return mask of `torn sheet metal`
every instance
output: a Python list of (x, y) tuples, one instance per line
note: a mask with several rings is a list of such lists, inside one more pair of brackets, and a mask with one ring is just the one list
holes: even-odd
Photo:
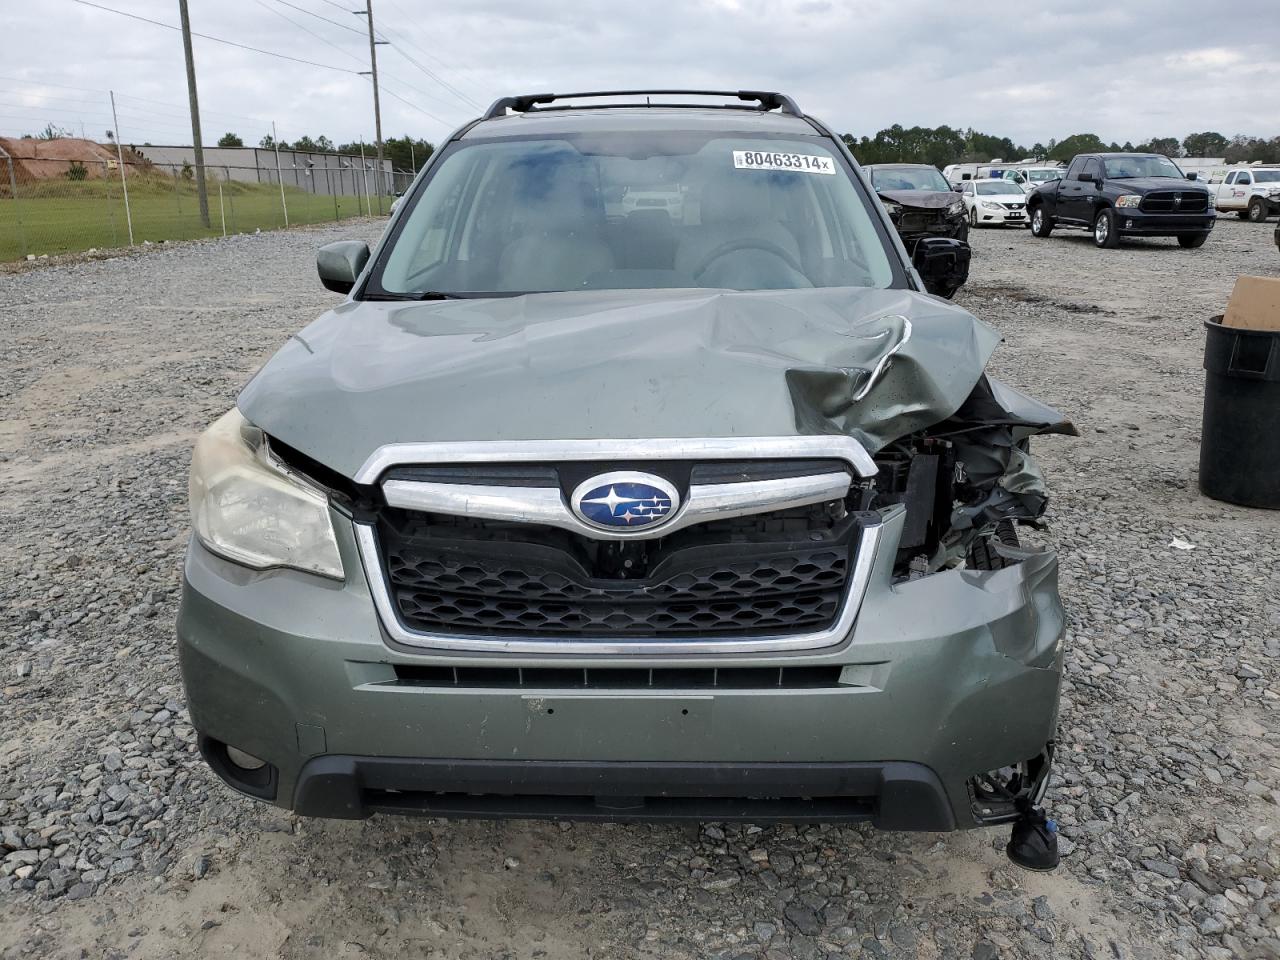
[(1042, 472), (1027, 446), (1028, 437), (1043, 433), (1078, 435), (1076, 428), (1057, 411), (992, 378), (982, 376), (958, 412), (928, 432), (931, 437), (949, 440), (955, 450), (957, 503), (952, 512), (950, 530), (931, 566), (944, 566), (964, 556), (969, 544), (978, 536), (989, 535), (1001, 521), (1035, 522), (1043, 515), (1047, 502), (1047, 491)]

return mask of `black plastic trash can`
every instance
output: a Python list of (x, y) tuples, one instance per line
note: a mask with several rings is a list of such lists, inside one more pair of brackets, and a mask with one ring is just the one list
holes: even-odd
[(1205, 322), (1207, 336), (1203, 363), (1206, 375), (1199, 474), (1200, 491), (1211, 498), (1244, 506), (1280, 509), (1280, 331), (1261, 331), (1222, 326), (1220, 315)]

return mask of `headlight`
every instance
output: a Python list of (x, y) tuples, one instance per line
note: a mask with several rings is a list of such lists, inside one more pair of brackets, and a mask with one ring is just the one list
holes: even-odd
[(1114, 204), (1118, 207), (1125, 208), (1138, 207), (1143, 199), (1141, 195), (1120, 195)]
[(1213, 193), (1207, 194), (1207, 209), (1212, 210), (1216, 210), (1216, 197)]
[(999, 210), (1003, 208), (1000, 203), (991, 201), (981, 201), (981, 206), (984, 208), (994, 210)]
[(189, 497), (194, 533), (207, 549), (229, 560), (256, 569), (289, 567), (341, 580), (345, 578), (330, 517), (326, 494), (270, 456), (263, 434), (233, 409), (214, 423), (197, 441), (192, 460), (189, 487)]
[(957, 200), (949, 205), (947, 209), (950, 215), (955, 215), (962, 214), (964, 210), (964, 204), (962, 200)]
[(902, 209), (902, 205), (892, 202), (885, 201), (884, 206), (891, 218), (896, 218), (900, 213)]

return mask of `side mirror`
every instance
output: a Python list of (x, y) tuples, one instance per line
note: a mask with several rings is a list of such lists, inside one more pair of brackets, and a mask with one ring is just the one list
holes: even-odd
[(1191, 181), (1195, 181), (1199, 179), (1198, 173), (1194, 171), (1186, 173), (1186, 179)]
[(911, 261), (929, 290), (950, 285), (957, 286), (967, 278), (971, 256), (971, 251), (967, 243), (950, 238), (933, 237), (920, 239), (915, 246)]
[(317, 271), (322, 284), (326, 289), (340, 293), (349, 293), (369, 260), (370, 252), (368, 244), (363, 241), (346, 240), (330, 243), (319, 249), (317, 256)]

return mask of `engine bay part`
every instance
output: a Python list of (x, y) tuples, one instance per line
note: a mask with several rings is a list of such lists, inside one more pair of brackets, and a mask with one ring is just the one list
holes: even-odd
[(875, 509), (901, 502), (908, 511), (894, 572), (906, 579), (966, 562), (981, 569), (995, 569), (1005, 565), (1007, 555), (1001, 548), (1018, 546), (1015, 524), (1038, 525), (1047, 505), (1047, 493), (1042, 473), (1030, 450), (1030, 436), (1043, 433), (1077, 434), (1075, 427), (1053, 410), (984, 375), (955, 414), (938, 425), (890, 443), (876, 455), (878, 474), (862, 484), (860, 509)]

